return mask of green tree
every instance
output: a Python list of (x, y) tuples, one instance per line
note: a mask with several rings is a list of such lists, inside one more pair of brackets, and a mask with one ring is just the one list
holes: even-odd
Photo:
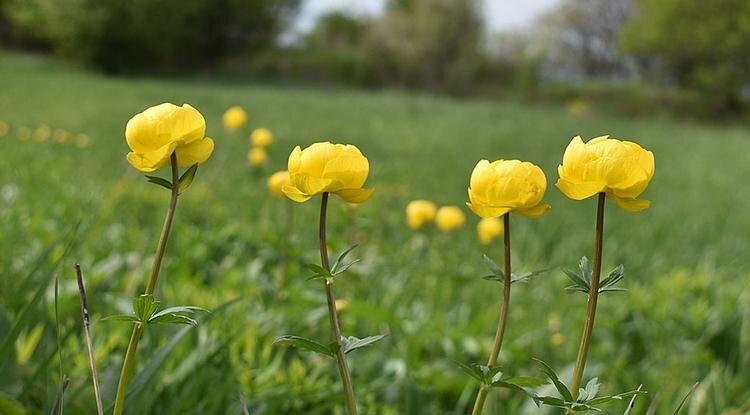
[(686, 88), (696, 93), (698, 100), (704, 108), (712, 113), (735, 113), (742, 110), (741, 90), (750, 80), (750, 3), (746, 0), (716, 0), (708, 1), (690, 0), (636, 0), (637, 16), (626, 25), (621, 40), (623, 50), (638, 57), (642, 66), (650, 76), (660, 75), (678, 86)]

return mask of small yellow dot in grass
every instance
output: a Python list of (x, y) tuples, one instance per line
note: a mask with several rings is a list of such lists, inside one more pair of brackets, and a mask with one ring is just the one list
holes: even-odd
[(41, 142), (45, 141), (50, 137), (51, 131), (50, 127), (45, 124), (43, 124), (39, 126), (34, 130), (33, 136), (35, 140)]
[(80, 148), (84, 148), (89, 146), (90, 144), (90, 139), (88, 135), (86, 134), (79, 134), (75, 137), (74, 141), (75, 145)]
[(70, 134), (70, 133), (62, 129), (55, 129), (54, 133), (53, 134), (53, 140), (58, 143), (65, 143), (69, 140)]
[(560, 347), (565, 339), (561, 333), (554, 333), (550, 338), (550, 345), (554, 347)]

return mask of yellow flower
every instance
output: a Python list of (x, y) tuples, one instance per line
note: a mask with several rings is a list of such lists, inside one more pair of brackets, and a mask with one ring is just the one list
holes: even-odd
[(564, 336), (560, 333), (554, 333), (550, 338), (550, 344), (554, 347), (560, 347), (562, 344), (564, 340)]
[(491, 243), (497, 237), (503, 234), (504, 228), (502, 221), (497, 218), (485, 218), (481, 219), (477, 226), (477, 233), (481, 244), (487, 245)]
[(437, 209), (435, 220), (438, 228), (443, 231), (449, 231), (463, 227), (466, 219), (462, 210), (456, 206), (444, 206)]
[(80, 148), (84, 148), (88, 146), (90, 143), (90, 139), (88, 135), (84, 134), (78, 134), (75, 138), (74, 142), (76, 146)]
[(562, 164), (558, 168), (560, 178), (555, 185), (566, 195), (573, 200), (581, 200), (603, 192), (623, 209), (634, 212), (648, 208), (651, 204), (649, 200), (636, 199), (646, 188), (654, 174), (654, 154), (633, 142), (610, 139), (606, 136), (596, 137), (585, 144), (579, 135), (570, 142), (565, 151)]
[(254, 166), (258, 166), (266, 163), (269, 158), (268, 154), (264, 148), (260, 147), (252, 147), (247, 154), (247, 158), (250, 165)]
[(54, 141), (59, 143), (63, 143), (67, 142), (70, 135), (70, 133), (62, 129), (55, 129), (54, 133), (53, 134), (53, 139)]
[(344, 299), (336, 299), (335, 302), (335, 307), (337, 312), (342, 312), (348, 309), (349, 305), (349, 301), (348, 301)]
[(261, 147), (266, 147), (273, 143), (273, 136), (270, 130), (263, 128), (258, 128), (253, 130), (250, 136), (250, 139), (252, 146)]
[(409, 203), (406, 208), (406, 218), (408, 226), (412, 229), (417, 229), (431, 222), (435, 219), (437, 208), (434, 203), (426, 200), (414, 200)]
[(239, 106), (233, 106), (228, 109), (224, 113), (222, 118), (225, 128), (231, 132), (232, 132), (243, 126), (247, 121), (247, 115), (243, 108)]
[(194, 108), (187, 104), (179, 107), (170, 103), (165, 103), (150, 108), (136, 115), (128, 121), (125, 134), (128, 145), (132, 151), (127, 156), (128, 162), (137, 169), (143, 172), (152, 172), (169, 163), (171, 154), (176, 152), (178, 166), (183, 167), (205, 162), (211, 154), (214, 148), (214, 143), (212, 139), (205, 136), (206, 125), (203, 116)]
[(0, 137), (3, 137), (9, 132), (10, 128), (8, 124), (6, 122), (0, 121)]
[(50, 137), (51, 131), (50, 127), (47, 125), (43, 124), (41, 125), (35, 129), (34, 134), (34, 139), (37, 141), (45, 141)]
[(327, 142), (319, 142), (311, 145), (303, 150), (299, 146), (295, 147), (288, 159), (288, 170), (290, 174), (290, 183), (282, 188), (287, 197), (297, 202), (304, 202), (316, 195), (326, 192), (336, 194), (349, 203), (361, 203), (365, 201), (371, 196), (373, 189), (364, 189), (363, 186), (369, 174), (369, 161), (355, 145), (334, 144)]
[(540, 204), (546, 189), (546, 179), (542, 170), (537, 166), (529, 162), (523, 162), (516, 160), (498, 160), (491, 163), (486, 160), (481, 160), (475, 167), (472, 173), (468, 193), (470, 202), (466, 203), (472, 211), (482, 218), (498, 217), (510, 212), (516, 212), (528, 217), (538, 217), (546, 213), (551, 207), (547, 204)]
[(290, 176), (288, 171), (283, 170), (277, 172), (270, 176), (267, 181), (267, 185), (269, 189), (274, 195), (283, 197), (285, 196), (282, 190), (283, 186), (287, 184)]

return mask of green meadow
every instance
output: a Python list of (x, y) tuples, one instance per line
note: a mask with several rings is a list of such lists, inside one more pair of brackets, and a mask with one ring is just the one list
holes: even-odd
[[(701, 382), (688, 399), (683, 414), (750, 414), (750, 214), (750, 129), (740, 125), (702, 124), (661, 115), (633, 118), (596, 106), (584, 115), (573, 115), (562, 106), (529, 103), (519, 99), (462, 99), (402, 92), (268, 84), (210, 77), (176, 79), (105, 77), (44, 56), (0, 53), (0, 120), (10, 126), (0, 146), (0, 414), (49, 414), (63, 374), (70, 378), (63, 403), (66, 414), (95, 413), (73, 263), (81, 263), (87, 286), (94, 342), (105, 407), (111, 406), (131, 325), (101, 317), (131, 312), (131, 299), (143, 290), (170, 194), (149, 182), (126, 162), (125, 123), (135, 114), (161, 102), (190, 103), (204, 114), (216, 150), (199, 169), (192, 187), (180, 197), (156, 295), (163, 306), (190, 304), (213, 310), (196, 326), (152, 326), (142, 339), (125, 413), (135, 414), (242, 413), (243, 402), (252, 414), (342, 414), (343, 408), (335, 360), (272, 343), (278, 335), (295, 334), (324, 341), (330, 336), (322, 285), (304, 265), (318, 262), (316, 200), (293, 206), (293, 226), (287, 231), (288, 201), (270, 195), (265, 180), (273, 171), (285, 169), (291, 148), (327, 139), (358, 145), (372, 166), (366, 186), (376, 188), (372, 199), (354, 208), (332, 196), (328, 219), (329, 246), (333, 255), (358, 242), (357, 263), (335, 283), (337, 297), (349, 303), (340, 313), (343, 335), (363, 336), (388, 334), (384, 339), (349, 356), (359, 406), (364, 414), (461, 414), (469, 412), (478, 386), (455, 363), (485, 362), (493, 341), (502, 287), (488, 280), (482, 253), (502, 263), (502, 241), (480, 246), (474, 228), (479, 219), (465, 207), (470, 172), (479, 159), (519, 159), (532, 161), (546, 171), (551, 212), (538, 219), (512, 216), (513, 270), (549, 269), (544, 274), (514, 285), (507, 332), (499, 362), (516, 375), (541, 376), (535, 357), (545, 360), (567, 380), (572, 375), (586, 304), (586, 295), (568, 291), (563, 269), (575, 269), (581, 256), (593, 256), (595, 199), (573, 202), (553, 187), (564, 149), (575, 134), (588, 138), (606, 134), (640, 143), (655, 154), (656, 174), (642, 197), (653, 201), (650, 209), (634, 214), (607, 203), (603, 260), (605, 273), (623, 262), (627, 292), (602, 294), (585, 378), (599, 376), (604, 393), (613, 394), (642, 386), (649, 394), (637, 398), (632, 414), (670, 414), (695, 382)], [(413, 232), (405, 225), (404, 208), (414, 198), (461, 206), (467, 215), (466, 227), (448, 234), (429, 228)], [(558, 414), (553, 409), (538, 409), (525, 395), (498, 388), (488, 398), (485, 413)], [(269, 127), (275, 138), (266, 167), (251, 168), (246, 161), (250, 128)], [(223, 111), (234, 104), (247, 109), (249, 128), (241, 133), (225, 133), (221, 121)], [(609, 403), (604, 413), (623, 414), (628, 401)], [(44, 124), (50, 128), (50, 138), (34, 134)]]

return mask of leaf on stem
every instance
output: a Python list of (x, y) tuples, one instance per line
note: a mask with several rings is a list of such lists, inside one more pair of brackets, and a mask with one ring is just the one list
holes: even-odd
[(599, 293), (608, 292), (628, 291), (624, 288), (614, 287), (615, 283), (616, 284), (624, 278), (624, 266), (625, 265), (621, 264), (611, 271), (607, 277), (602, 281), (599, 289)]
[(198, 165), (197, 163), (191, 166), (183, 173), (179, 179), (178, 183), (178, 193), (180, 194), (184, 192), (192, 183), (194, 178), (197, 171)]
[(331, 348), (316, 341), (302, 337), (291, 335), (284, 335), (276, 338), (273, 343), (274, 344), (290, 346), (318, 353), (326, 356), (333, 357), (335, 352)]
[(200, 312), (209, 313), (211, 312), (204, 308), (196, 306), (173, 306), (175, 307), (170, 307), (155, 313), (151, 317), (148, 321), (148, 323), (177, 324), (186, 324), (196, 326), (198, 321), (185, 314), (192, 314)]
[(316, 264), (306, 264), (306, 266), (309, 270), (313, 272), (313, 275), (308, 277), (307, 280), (320, 279), (324, 279), (333, 278), (333, 275), (327, 270), (321, 266)]
[(159, 302), (155, 300), (152, 294), (143, 294), (133, 299), (133, 307), (135, 315), (138, 319), (138, 321), (145, 323), (148, 322), (158, 308)]
[(568, 388), (560, 381), (558, 376), (554, 370), (546, 363), (539, 359), (534, 358), (534, 360), (541, 365), (543, 373), (550, 379), (555, 387), (563, 398), (567, 401), (573, 401), (572, 395)]
[(361, 339), (353, 336), (346, 337), (344, 336), (340, 337), (345, 355), (353, 351), (370, 345), (386, 337), (386, 335), (377, 335), (373, 336), (369, 336)]
[(160, 177), (156, 176), (145, 175), (146, 179), (147, 177), (148, 182), (161, 186), (167, 189), (172, 189), (172, 184), (170, 181)]
[(339, 256), (333, 264), (331, 268), (331, 274), (334, 276), (341, 274), (354, 264), (354, 263), (359, 262), (359, 259), (355, 259), (345, 262), (346, 257), (350, 253), (356, 248), (358, 247), (358, 244), (353, 245), (342, 253)]

